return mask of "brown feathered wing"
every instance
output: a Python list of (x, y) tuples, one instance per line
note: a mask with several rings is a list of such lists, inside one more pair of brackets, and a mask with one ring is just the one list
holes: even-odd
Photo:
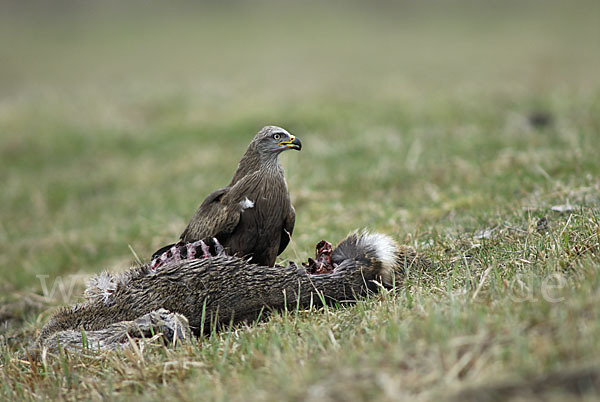
[[(222, 240), (232, 233), (238, 225), (240, 218), (240, 211), (232, 208), (226, 204), (222, 203), (223, 197), (231, 191), (231, 187), (227, 186), (210, 193), (199, 207), (194, 216), (182, 234), (180, 240), (184, 242), (192, 242), (207, 239), (214, 237)], [(153, 253), (152, 259), (158, 258), (164, 253), (171, 249), (176, 244), (170, 244), (161, 248)]]
[[(277, 255), (281, 254), (289, 243), (295, 222), (295, 210), (290, 203), (286, 185), (282, 174), (273, 180), (265, 180), (263, 171), (255, 171), (234, 184), (214, 191), (202, 203), (181, 236), (181, 242), (194, 242), (202, 239), (209, 244), (214, 237), (224, 246), (227, 251), (240, 257), (252, 256), (255, 263), (273, 267)], [(154, 253), (153, 259), (169, 250), (173, 245), (168, 245)], [(265, 192), (275, 196), (265, 197)]]
[(283, 230), (281, 234), (281, 238), (277, 255), (280, 255), (285, 249), (289, 243), (294, 228), (295, 222), (295, 211), (294, 207), (290, 204), (290, 209), (285, 221)]
[(233, 232), (239, 223), (241, 212), (238, 206), (223, 202), (223, 198), (233, 189), (230, 187), (225, 187), (210, 193), (200, 206), (181, 236), (181, 240), (185, 242), (190, 242), (211, 237), (215, 237), (219, 239), (225, 238)]

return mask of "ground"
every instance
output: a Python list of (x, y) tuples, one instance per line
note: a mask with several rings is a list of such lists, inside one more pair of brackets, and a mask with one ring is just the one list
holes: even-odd
[[(226, 7), (133, 3), (127, 10), (110, 2), (78, 7), (64, 1), (49, 9), (6, 3), (0, 17), (0, 247), (1, 399), (41, 398), (180, 399), (473, 400), (598, 398), (600, 394), (600, 274), (600, 44), (600, 10), (594, 1), (431, 2), (430, 6), (381, 2), (371, 8), (358, 2), (285, 4), (233, 2)], [(261, 322), (233, 328), (175, 349), (151, 344), (114, 353), (58, 356), (36, 364), (23, 359), (23, 350), (56, 307), (79, 300), (87, 277), (102, 270), (121, 271), (177, 237), (205, 195), (229, 181), (242, 152), (257, 130), (266, 123), (282, 126), (303, 140), (303, 151), (281, 156), (297, 216), (294, 238), (280, 260), (306, 261), (321, 238), (335, 242), (357, 227), (389, 234), (429, 256), (437, 269), (410, 280), (400, 289), (375, 295), (352, 306), (283, 312)]]

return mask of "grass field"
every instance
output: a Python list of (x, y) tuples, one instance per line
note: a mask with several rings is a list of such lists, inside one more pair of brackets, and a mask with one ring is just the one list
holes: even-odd
[[(262, 3), (231, 2), (227, 8), (134, 2), (126, 9), (115, 3), (58, 2), (51, 8), (4, 3), (0, 18), (0, 223), (0, 399), (84, 399), (331, 400), (594, 400), (600, 398), (600, 27), (600, 6), (594, 1), (430, 2), (426, 4), (380, 2), (370, 8), (360, 3)], [(210, 191), (227, 183), (253, 134), (265, 124), (281, 125), (303, 140), (303, 151), (281, 156), (298, 218), (292, 243), (280, 258), (305, 261), (320, 238), (335, 242), (357, 227), (380, 231), (418, 249), (435, 263), (437, 270), (409, 280), (401, 289), (373, 296), (352, 306), (279, 313), (260, 323), (236, 327), (174, 350), (157, 345), (89, 356), (63, 355), (36, 365), (22, 359), (23, 351), (57, 306), (78, 301), (88, 277), (103, 270), (122, 271), (136, 261), (131, 249), (144, 261), (157, 248), (176, 239), (200, 202)]]

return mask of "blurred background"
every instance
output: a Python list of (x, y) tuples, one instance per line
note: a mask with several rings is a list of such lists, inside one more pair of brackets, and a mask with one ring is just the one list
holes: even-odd
[(415, 100), (443, 94), (460, 95), (474, 90), (517, 94), (555, 88), (590, 88), (597, 84), (600, 53), (600, 7), (596, 1), (478, 1), (329, 1), (232, 1), (216, 2), (102, 1), (4, 2), (0, 19), (0, 78), (2, 101), (34, 95), (70, 99), (86, 113), (93, 113), (92, 99), (104, 96), (116, 102), (113, 119), (139, 123), (147, 119), (166, 118), (170, 111), (159, 108), (148, 116), (139, 111), (133, 115), (126, 107), (135, 108), (133, 100), (171, 104), (175, 100), (181, 125), (214, 118), (214, 112), (243, 114), (264, 113), (264, 106), (294, 106), (311, 96), (311, 103), (323, 97), (354, 101), (367, 97)]
[[(471, 210), (536, 189), (542, 172), (567, 178), (596, 165), (591, 156), (598, 120), (591, 117), (598, 109), (600, 58), (600, 2), (591, 1), (277, 1), (169, 2), (167, 1), (2, 1), (0, 17), (0, 179), (2, 183), (0, 221), (0, 266), (9, 288), (39, 287), (35, 274), (59, 275), (129, 266), (133, 259), (128, 244), (143, 258), (163, 244), (175, 240), (205, 195), (228, 182), (242, 153), (255, 132), (266, 123), (284, 126), (303, 140), (303, 152), (286, 154), (282, 159), (298, 215), (295, 242), (283, 257), (304, 258), (321, 237), (339, 238), (354, 227), (371, 226), (402, 238), (449, 215)], [(464, 213), (464, 228), (477, 227), (477, 220)], [(505, 175), (507, 167), (518, 169), (518, 174)]]

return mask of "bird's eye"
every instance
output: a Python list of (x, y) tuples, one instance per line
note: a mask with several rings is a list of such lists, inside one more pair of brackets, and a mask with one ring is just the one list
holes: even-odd
[(276, 133), (272, 135), (272, 138), (275, 140), (279, 140), (281, 138), (281, 134), (277, 133)]

